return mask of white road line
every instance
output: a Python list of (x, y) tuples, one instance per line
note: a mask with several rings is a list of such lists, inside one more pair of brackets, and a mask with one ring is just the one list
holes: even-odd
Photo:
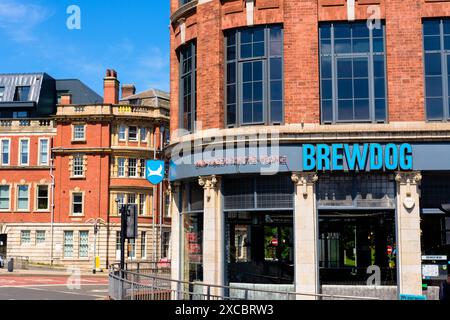
[[(47, 284), (45, 285), (32, 284), (28, 285), (22, 285), (8, 286), (4, 286), (0, 285), (0, 289), (5, 288), (30, 288), (37, 287), (35, 288), (42, 287), (66, 287), (66, 285), (64, 284)], [(108, 286), (108, 284), (96, 283), (97, 284), (90, 283), (86, 283), (88, 284), (80, 284), (81, 287), (86, 286)]]

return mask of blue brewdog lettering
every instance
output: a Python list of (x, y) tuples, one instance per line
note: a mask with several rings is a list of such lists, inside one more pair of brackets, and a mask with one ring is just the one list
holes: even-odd
[(322, 171), (357, 171), (400, 170), (413, 170), (412, 146), (409, 144), (403, 144), (399, 145), (393, 144), (382, 145), (377, 143), (368, 144), (335, 144), (329, 145), (325, 144), (313, 145), (307, 144), (303, 145), (303, 171), (310, 171), (317, 170)]

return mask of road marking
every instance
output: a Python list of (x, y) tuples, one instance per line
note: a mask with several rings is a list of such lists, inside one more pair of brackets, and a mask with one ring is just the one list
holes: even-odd
[(42, 291), (53, 293), (59, 293), (72, 295), (85, 296), (100, 298), (104, 298), (104, 296), (98, 295), (94, 295), (86, 293), (80, 293), (64, 291), (60, 291), (56, 290), (52, 291), (44, 290), (46, 289), (28, 287), (29, 288), (25, 288), (29, 290)]

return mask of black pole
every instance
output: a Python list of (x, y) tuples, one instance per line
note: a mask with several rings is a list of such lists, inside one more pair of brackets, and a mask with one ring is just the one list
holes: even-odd
[(121, 215), (121, 252), (120, 267), (122, 275), (122, 278), (124, 278), (125, 261), (125, 246), (126, 226), (126, 207), (125, 205), (121, 205), (120, 211)]

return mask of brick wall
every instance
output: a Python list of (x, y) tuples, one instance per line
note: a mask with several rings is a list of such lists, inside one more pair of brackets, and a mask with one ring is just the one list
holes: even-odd
[[(284, 60), (285, 73), (285, 124), (312, 123), (320, 123), (319, 60), (318, 26), (320, 21), (344, 21), (348, 20), (346, 0), (283, 0), (271, 1), (259, 0), (255, 2), (254, 21), (255, 25), (283, 23), (285, 35)], [(441, 17), (450, 15), (450, 1), (420, 0), (355, 0), (355, 20), (366, 20), (374, 14), (373, 5), (378, 6), (381, 19), (386, 19), (386, 47), (388, 94), (388, 118), (390, 122), (405, 121), (425, 121), (422, 36), (421, 22), (423, 17)], [(224, 128), (224, 69), (223, 30), (246, 26), (248, 22), (244, 0), (213, 0), (199, 5), (184, 16), (186, 41), (197, 39), (198, 53), (197, 72), (198, 94), (198, 121), (202, 122), (203, 129)], [(171, 131), (177, 129), (179, 124), (178, 91), (179, 72), (176, 51), (181, 44), (181, 30), (179, 21), (172, 21), (171, 36)], [(171, 0), (171, 13), (178, 9), (178, 0)]]

